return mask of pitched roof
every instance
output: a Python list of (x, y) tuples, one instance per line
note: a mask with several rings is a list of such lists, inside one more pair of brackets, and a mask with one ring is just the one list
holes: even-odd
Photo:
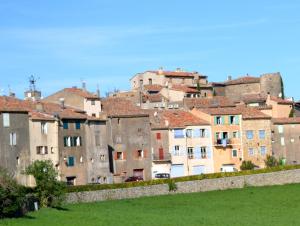
[(40, 112), (32, 110), (33, 111), (30, 111), (29, 115), (31, 119), (35, 120), (44, 121), (54, 121), (55, 119), (55, 117), (53, 115), (42, 112)]
[(222, 96), (214, 96), (216, 97), (208, 98), (184, 98), (184, 104), (187, 108), (191, 109), (195, 107), (196, 108), (200, 108), (219, 107), (234, 107), (235, 105), (233, 102), (233, 101), (226, 97)]
[(136, 106), (129, 100), (125, 98), (115, 97), (110, 97), (102, 100), (103, 110), (108, 116), (116, 116), (114, 117), (123, 116), (148, 116), (149, 114), (147, 111), (143, 110)]
[(242, 76), (244, 77), (240, 77), (236, 79), (226, 81), (226, 82), (223, 83), (226, 85), (232, 85), (243, 84), (258, 83), (260, 82), (260, 78), (259, 77), (247, 76)]
[(184, 85), (175, 84), (173, 85), (172, 85), (170, 89), (172, 90), (181, 91), (185, 93), (200, 93), (196, 88), (192, 88), (188, 86)]
[(143, 87), (145, 91), (154, 91), (158, 92), (161, 91), (162, 87), (163, 89), (163, 86), (156, 84), (152, 84), (154, 85), (144, 85)]
[(177, 71), (171, 71), (155, 70), (151, 70), (146, 72), (149, 72), (154, 73), (158, 75), (163, 75), (169, 77), (191, 77), (191, 78), (195, 76), (204, 77), (206, 78), (208, 76), (201, 75), (197, 73), (199, 72), (193, 72)]
[(0, 96), (0, 111), (3, 112), (27, 112), (30, 110), (24, 101), (21, 100), (13, 97), (4, 96)]
[(277, 102), (279, 104), (289, 104), (287, 105), (293, 104), (293, 101), (284, 99), (278, 97), (272, 96), (270, 96), (270, 100)]
[(209, 125), (209, 122), (203, 120), (195, 116), (191, 113), (187, 111), (181, 110), (169, 110), (155, 111), (151, 110), (152, 114), (150, 114), (151, 127), (155, 129), (162, 128), (183, 128), (187, 126), (192, 126)]
[(142, 96), (144, 104), (148, 99), (150, 103), (157, 102), (162, 102), (163, 98), (164, 98), (163, 95), (162, 95), (159, 93), (155, 94), (146, 94)]
[(294, 117), (292, 118), (276, 118), (272, 119), (272, 122), (275, 124), (300, 124), (300, 117)]
[(256, 102), (255, 103), (259, 102), (260, 103), (265, 102), (267, 98), (267, 95), (261, 94), (262, 93), (257, 93), (255, 94), (244, 94), (242, 97), (242, 101), (246, 103), (252, 103)]
[(235, 107), (224, 107), (210, 108), (206, 108), (198, 109), (198, 110), (208, 114), (211, 115), (242, 115), (242, 118), (246, 120), (249, 119), (271, 119), (271, 117), (263, 113), (259, 110), (255, 108), (251, 107), (241, 106), (237, 106)]
[(100, 99), (97, 95), (82, 89), (73, 87), (71, 88), (67, 88), (63, 89), (63, 91), (75, 94), (88, 99)]

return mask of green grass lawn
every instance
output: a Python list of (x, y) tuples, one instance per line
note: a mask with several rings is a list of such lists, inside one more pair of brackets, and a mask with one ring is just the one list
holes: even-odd
[(173, 195), (126, 200), (116, 201), (110, 201), (86, 204), (67, 205), (65, 210), (47, 209), (43, 209), (37, 212), (28, 214), (25, 218), (5, 220), (0, 221), (0, 225), (39, 226), (97, 226), (101, 225), (106, 226), (115, 226), (119, 225), (138, 226), (148, 225), (155, 226), (161, 225), (166, 226), (188, 225), (197, 226), (203, 225), (208, 226), (253, 226), (281, 226), (300, 225), (300, 183), (291, 185), (241, 189), (188, 194)]

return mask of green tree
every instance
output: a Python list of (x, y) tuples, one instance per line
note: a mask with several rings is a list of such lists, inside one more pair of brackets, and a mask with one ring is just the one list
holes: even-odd
[(34, 191), (40, 203), (40, 207), (56, 207), (61, 205), (64, 199), (65, 189), (65, 184), (57, 180), (58, 174), (50, 160), (43, 161), (37, 160), (27, 167), (25, 172), (27, 175), (31, 175), (35, 178), (36, 184)]
[(266, 166), (269, 167), (274, 167), (279, 165), (279, 163), (277, 159), (273, 156), (267, 155), (265, 162)]
[(13, 217), (20, 216), (22, 213), (22, 208), (24, 203), (25, 197), (25, 190), (23, 186), (18, 185), (16, 181), (8, 174), (6, 170), (2, 169), (0, 169), (0, 218), (9, 217)]
[(252, 162), (253, 161), (243, 161), (240, 168), (242, 170), (253, 170), (255, 166)]
[(280, 77), (281, 87), (282, 99), (284, 99), (285, 98), (284, 89), (283, 79)]

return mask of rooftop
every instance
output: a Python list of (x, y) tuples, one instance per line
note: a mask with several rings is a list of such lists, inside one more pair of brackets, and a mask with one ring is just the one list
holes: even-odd
[(214, 96), (216, 97), (208, 98), (184, 98), (184, 104), (187, 108), (191, 109), (195, 107), (196, 108), (200, 108), (219, 107), (234, 107), (235, 105), (229, 98), (222, 96)]
[(291, 118), (276, 118), (272, 119), (272, 122), (275, 124), (300, 124), (300, 117), (293, 117)]
[(88, 99), (99, 99), (99, 97), (95, 94), (92, 93), (80, 88), (73, 87), (71, 88), (67, 88), (63, 89), (63, 91), (75, 94)]

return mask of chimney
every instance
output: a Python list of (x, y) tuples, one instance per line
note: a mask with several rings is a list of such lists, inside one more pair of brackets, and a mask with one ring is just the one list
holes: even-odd
[(15, 98), (16, 97), (15, 93), (10, 91), (9, 94), (9, 96)]
[(97, 91), (97, 95), (100, 99), (100, 91), (98, 83), (97, 85), (97, 89), (96, 93)]
[(59, 101), (62, 109), (66, 108), (65, 107), (65, 99), (64, 98), (60, 98)]
[(182, 70), (179, 66), (177, 69), (176, 67), (176, 72), (181, 72)]
[(232, 76), (230, 75), (228, 75), (227, 81), (231, 81), (232, 80)]

